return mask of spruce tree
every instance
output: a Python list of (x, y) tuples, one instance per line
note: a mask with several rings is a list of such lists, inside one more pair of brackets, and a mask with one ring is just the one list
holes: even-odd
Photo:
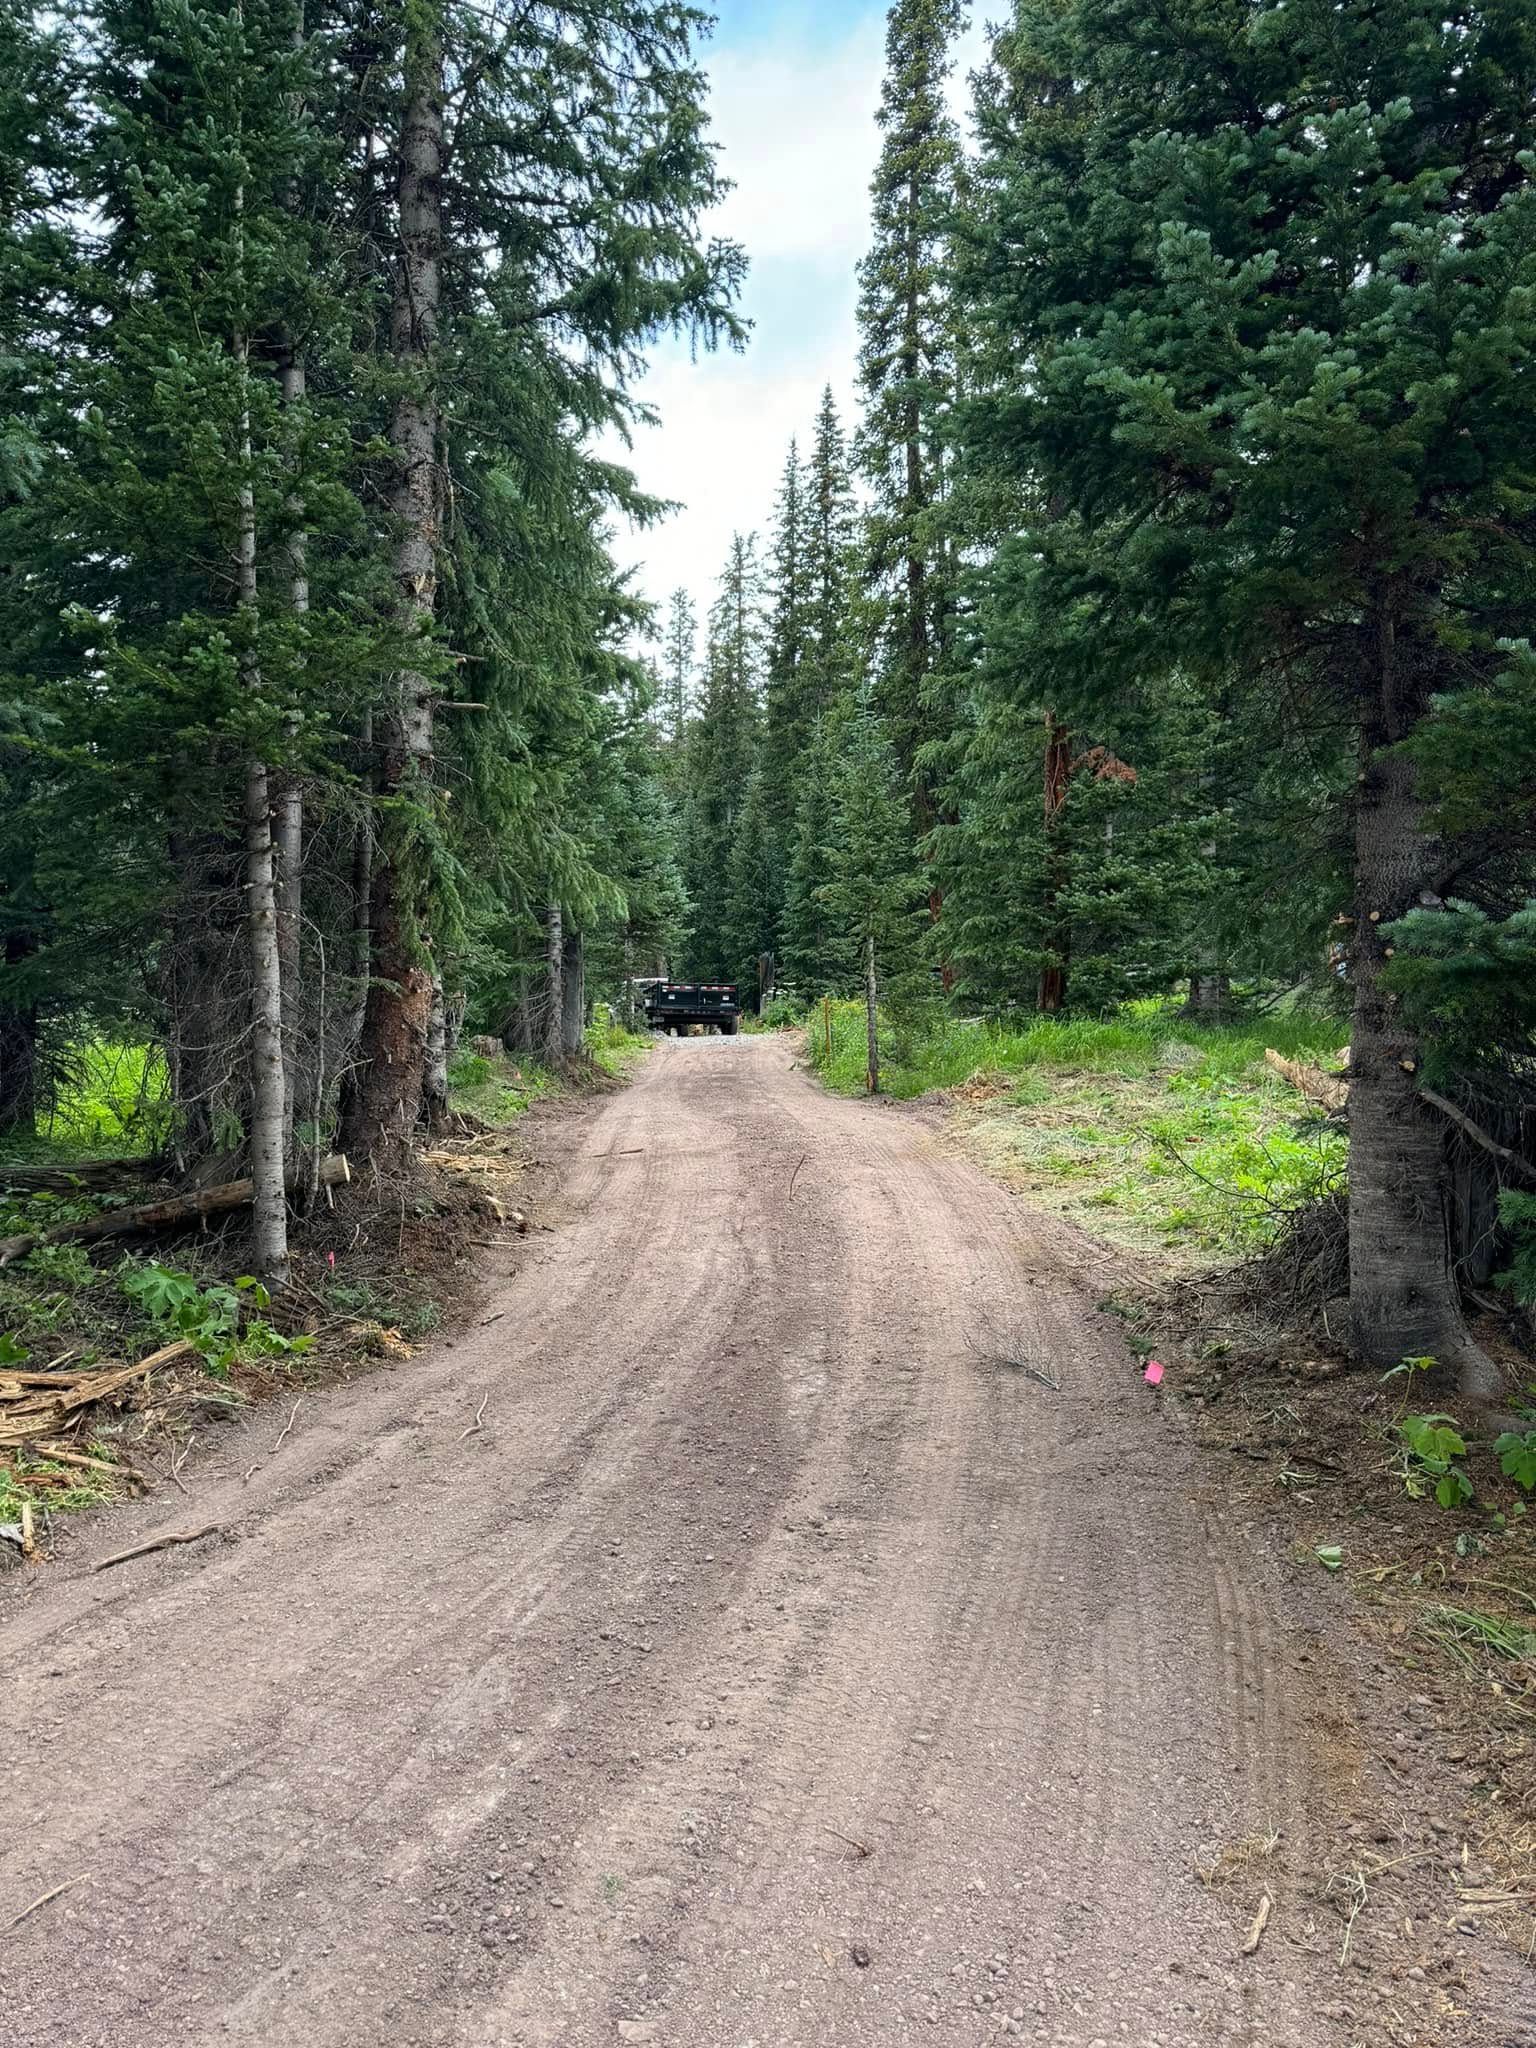
[(732, 957), (729, 861), (759, 752), (764, 634), (760, 581), (753, 536), (733, 535), (710, 620), (703, 698), (690, 743), (687, 802), (684, 811), (685, 877), (693, 911), (693, 929), (686, 956), (690, 977), (706, 981), (725, 981), (742, 963)]
[(840, 750), (847, 721), (846, 699), (822, 718), (800, 762), (796, 780), (797, 799), (785, 880), (785, 903), (779, 932), (784, 984), (801, 998), (810, 1002), (820, 995), (843, 992), (853, 972), (849, 946), (823, 895), (833, 873), (838, 839), (836, 787)]
[(804, 582), (806, 610), (802, 664), (805, 680), (800, 694), (802, 730), (807, 730), (855, 683), (858, 667), (855, 585), (857, 521), (846, 442), (830, 385), (826, 386), (817, 415), (805, 480), (805, 525)]
[(808, 488), (796, 441), (790, 440), (775, 511), (770, 570), (768, 639), (765, 669), (765, 721), (763, 767), (768, 823), (781, 849), (788, 846), (796, 802), (797, 783), (816, 718), (816, 706), (811, 700)]
[[(400, 17), (395, 68), (364, 67), (371, 116), (381, 74), (390, 88), (383, 119), (396, 156), (393, 211), (366, 152), (358, 159), (359, 201), (377, 220), (389, 267), (390, 496), (396, 512), (396, 623), (409, 649), (375, 717), (380, 806), (370, 922), (374, 966), (346, 1121), (353, 1143), (379, 1156), (401, 1157), (419, 1107), (430, 999), (441, 794), (435, 769), (435, 704), (448, 693), (442, 630), (460, 616), (456, 595), (444, 586), (443, 517), (449, 498), (478, 494), (484, 469), (507, 479), (539, 438), (548, 445), (635, 417), (631, 388), (645, 342), (667, 330), (685, 330), (708, 345), (742, 336), (731, 306), (743, 267), (735, 245), (700, 238), (699, 217), (722, 192), (691, 49), (702, 18), (665, 0), (609, 0), (582, 13), (579, 35), (559, 9), (497, 12), (430, 0)], [(562, 776), (549, 777), (528, 867), (547, 869), (546, 927), (563, 924), (590, 875), (562, 809)], [(517, 702), (545, 694), (547, 679), (500, 661), (498, 712), (516, 727), (555, 707)], [(584, 502), (634, 503), (632, 481), (610, 466), (584, 465)], [(499, 635), (506, 611), (477, 600), (472, 617)], [(476, 564), (481, 593), (502, 577), (488, 552)], [(566, 697), (564, 713), (577, 726), (585, 717), (580, 690)], [(487, 647), (456, 642), (455, 654), (482, 659)], [(526, 564), (514, 561), (506, 579), (521, 585)], [(565, 580), (591, 561), (583, 548)], [(532, 402), (531, 434), (518, 408)]]
[(915, 833), (931, 831), (938, 814), (932, 749), (946, 737), (945, 706), (936, 677), (952, 651), (954, 594), (945, 512), (944, 450), (955, 386), (955, 352), (949, 241), (961, 161), (960, 144), (944, 98), (952, 44), (963, 22), (960, 0), (896, 0), (887, 17), (886, 74), (878, 117), (883, 145), (872, 187), (872, 245), (860, 268), (859, 372), (865, 407), (857, 454), (873, 496), (866, 522), (867, 569), (875, 613), (872, 629), (877, 697), (912, 796)]
[(697, 611), (687, 590), (679, 587), (671, 595), (663, 635), (660, 690), (658, 702), (660, 731), (674, 751), (682, 747), (694, 709), (697, 632)]
[(1454, 882), (1469, 899), (1492, 878), (1486, 847), (1428, 811), (1418, 762), (1453, 701), (1494, 702), (1508, 637), (1530, 590), (1527, 454), (1535, 403), (1520, 365), (1532, 339), (1526, 252), (1536, 201), (1518, 166), (1536, 138), (1527, 56), (1499, 14), (1451, 20), (1419, 0), (1354, 14), (1321, 3), (1218, 10), (1184, 0), (1152, 17), (1103, 0), (1025, 1), (985, 109), (982, 197), (966, 275), (969, 317), (1018, 365), (1012, 380), (968, 408), (969, 450), (1049, 509), (997, 555), (984, 607), (991, 665), (1074, 722), (1175, 666), (1238, 679), (1258, 700), (1289, 706), (1291, 733), (1353, 731), (1352, 830), (1350, 1288), (1354, 1344), (1373, 1363), (1429, 1354), (1460, 1367), (1469, 1394), (1494, 1394), (1502, 1382), (1465, 1333), (1454, 1283), (1449, 1121), (1419, 1091), (1424, 1048), (1387, 975), (1386, 928)]
[(831, 876), (820, 893), (858, 970), (865, 1000), (868, 1092), (879, 1091), (879, 1013), (882, 996), (900, 1012), (914, 1005), (924, 984), (919, 911), (923, 893), (911, 845), (908, 810), (895, 751), (882, 721), (867, 701), (853, 716), (838, 766), (834, 795), (836, 828)]

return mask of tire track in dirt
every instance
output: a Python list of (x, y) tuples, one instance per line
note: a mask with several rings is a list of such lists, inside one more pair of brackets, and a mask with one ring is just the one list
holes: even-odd
[[(494, 1326), (313, 1402), (283, 1457), (242, 1485), (243, 1443), (204, 1468), (186, 1515), (233, 1523), (241, 1540), (91, 1578), (83, 1563), (139, 1533), (120, 1518), (5, 1613), (7, 1669), (29, 1673), (32, 1715), (4, 1764), (3, 1899), (22, 1902), (79, 1868), (93, 1877), (0, 1946), (3, 2009), (30, 2048), (162, 2048), (236, 2039), (296, 2048), (611, 2044), (637, 2023), (674, 2048), (1035, 2039), (1063, 2048), (1130, 2038), (1164, 2047), (1333, 2048), (1316, 1962), (1284, 1898), (1259, 1956), (1240, 1959), (1233, 1917), (1191, 1874), (1198, 1850), (1272, 1826), (1304, 1839), (1315, 1785), (1301, 1680), (1243, 1570), (1195, 1508), (1183, 1443), (1151, 1410), (1107, 1324), (1084, 1301), (1060, 1232), (1014, 1204), (899, 1111), (823, 1098), (773, 1039), (668, 1043), (584, 1131), (563, 1179), (567, 1223), (504, 1290)], [(1063, 1377), (1056, 1394), (977, 1354), (975, 1335), (1000, 1306)], [(173, 1518), (163, 1499), (130, 1518), (146, 1531)], [(485, 1433), (460, 1434), (488, 1389)]]

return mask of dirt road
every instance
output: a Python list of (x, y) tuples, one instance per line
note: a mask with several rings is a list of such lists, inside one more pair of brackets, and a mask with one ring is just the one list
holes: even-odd
[[(81, 1872), (84, 1880), (0, 1939), (0, 2006), (9, 2038), (30, 2048), (158, 2048), (229, 2041), (325, 2048), (654, 2042), (668, 2048), (1026, 2041), (1289, 2048), (1401, 2037), (1353, 2023), (1368, 1987), (1338, 1983), (1336, 1919), (1315, 1939), (1283, 1898), (1255, 1956), (1240, 1954), (1264, 1866), (1208, 1892), (1191, 1866), (1269, 1830), (1305, 1845), (1338, 1766), (1313, 1709), (1305, 1641), (1272, 1628), (1244, 1565), (1192, 1502), (1189, 1457), (1072, 1269), (1072, 1241), (1004, 1196), (903, 1111), (825, 1099), (774, 1039), (665, 1044), (583, 1130), (564, 1183), (565, 1220), (488, 1306), (506, 1313), (467, 1339), (307, 1402), (283, 1447), (274, 1408), (204, 1466), (187, 1501), (165, 1493), (92, 1528), (69, 1562), (0, 1588), (11, 1711), (0, 1757), (0, 1919)], [(88, 1561), (156, 1531), (210, 1521), (229, 1533), (93, 1575)], [(1059, 1393), (986, 1357), (989, 1321), (1062, 1378)]]

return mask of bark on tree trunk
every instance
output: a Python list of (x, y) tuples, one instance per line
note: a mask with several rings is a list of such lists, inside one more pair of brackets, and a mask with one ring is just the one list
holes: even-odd
[(1230, 976), (1222, 970), (1214, 968), (1201, 968), (1191, 973), (1188, 994), (1182, 1015), (1190, 1021), (1218, 1022), (1229, 1013), (1231, 998)]
[[(288, 1132), (283, 1054), (282, 987), (269, 779), (266, 762), (253, 756), (247, 764), (244, 799), (246, 920), (251, 994), (250, 1103), (248, 1140), (253, 1191), (252, 1262), (256, 1273), (272, 1287), (286, 1286), (288, 1275), (287, 1206), (284, 1172)], [(254, 638), (258, 619), (256, 531), (248, 400), (242, 405), (237, 537), (237, 598), (250, 637), (241, 660), (246, 688), (254, 697), (262, 682)], [(248, 344), (242, 336), (235, 345), (241, 380), (249, 376)]]
[[(279, 777), (275, 794), (273, 829), (277, 895), (278, 941), (282, 988), (284, 1077), (289, 1107), (289, 1137), (302, 1112), (318, 1120), (320, 1107), (314, 1102), (313, 1074), (303, 1075), (299, 1005), (304, 815), (302, 788), (297, 774), (290, 767)], [(298, 617), (307, 616), (310, 606), (306, 535), (302, 523), (302, 508), (296, 498), (289, 504), (296, 522), (287, 542), (290, 610)], [(306, 397), (306, 367), (290, 341), (285, 344), (280, 385), (284, 408), (298, 408)]]
[[(426, 958), (424, 849), (409, 806), (429, 804), (432, 790), (434, 683), (423, 667), (404, 669), (382, 723), (378, 788), (391, 805), (380, 813), (374, 851), (371, 912), (372, 958), (360, 1039), (343, 1125), (347, 1147), (394, 1171), (405, 1169), (421, 1113), (433, 977)], [(430, 1), (408, 33), (399, 155), (399, 251), (391, 302), (391, 350), (402, 381), (391, 429), (396, 477), (392, 506), (399, 528), (394, 565), (402, 630), (425, 648), (435, 616), (440, 502), (438, 451), (440, 418), (436, 374), (443, 240), (443, 45), (439, 15)]]
[[(37, 1056), (39, 1013), (35, 1002), (11, 999), (0, 1011), (0, 1135), (14, 1137), (34, 1134), (37, 1103)], [(14, 973), (36, 948), (30, 933), (13, 931), (4, 939), (3, 966)]]
[(0, 1011), (0, 1136), (13, 1138), (32, 1135), (35, 1129), (38, 1016), (34, 1005), (25, 1005), (15, 1009)]
[(447, 1010), (441, 978), (435, 975), (432, 981), (423, 1090), (423, 1120), (428, 1131), (440, 1131), (447, 1122), (449, 1106), (448, 1061), (449, 1056)]
[(1434, 665), (1409, 647), (1397, 648), (1390, 615), (1379, 627), (1381, 696), (1362, 726), (1355, 836), (1355, 924), (1351, 954), (1354, 1000), (1350, 1055), (1349, 1245), (1351, 1330), (1354, 1349), (1366, 1362), (1386, 1369), (1408, 1356), (1432, 1356), (1458, 1370), (1464, 1395), (1480, 1401), (1496, 1399), (1504, 1392), (1501, 1374), (1465, 1331), (1454, 1274), (1450, 1230), (1451, 1176), (1446, 1125), (1418, 1093), (1419, 1047), (1380, 978), (1386, 957), (1379, 928), (1411, 909), (1437, 869), (1442, 850), (1428, 828), (1411, 761), (1390, 750), (1426, 709)]
[(567, 929), (563, 942), (561, 998), (562, 1004), (561, 1047), (565, 1058), (573, 1058), (581, 1053), (584, 1043), (586, 1007), (584, 941), (581, 932)]
[(867, 1048), (867, 1092), (872, 1095), (879, 1093), (878, 1008), (878, 995), (875, 940), (872, 932), (866, 938), (865, 981)]
[(564, 940), (562, 908), (557, 899), (548, 903), (546, 930), (546, 1014), (544, 1020), (543, 1045), (544, 1056), (551, 1067), (558, 1067), (562, 1061), (564, 1018)]

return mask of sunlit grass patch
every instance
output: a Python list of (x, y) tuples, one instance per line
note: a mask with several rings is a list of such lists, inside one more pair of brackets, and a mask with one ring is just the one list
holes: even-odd
[[(1338, 1021), (1301, 1012), (1210, 1026), (1185, 1024), (1171, 1005), (1144, 1003), (1108, 1020), (1029, 1018), (1016, 1026), (930, 1015), (903, 1029), (882, 1024), (882, 1087), (905, 1098), (940, 1089), (952, 1094), (967, 1142), (993, 1173), (1043, 1206), (1078, 1218), (1097, 1235), (1130, 1246), (1231, 1257), (1264, 1247), (1291, 1209), (1342, 1186), (1347, 1140), (1263, 1061), (1266, 1048), (1330, 1067), (1342, 1037)], [(856, 1002), (831, 1006), (831, 1053), (827, 1051), (825, 1009), (814, 1010), (807, 1022), (807, 1054), (830, 1086), (850, 1094), (862, 1092), (866, 1057), (864, 1009)]]

